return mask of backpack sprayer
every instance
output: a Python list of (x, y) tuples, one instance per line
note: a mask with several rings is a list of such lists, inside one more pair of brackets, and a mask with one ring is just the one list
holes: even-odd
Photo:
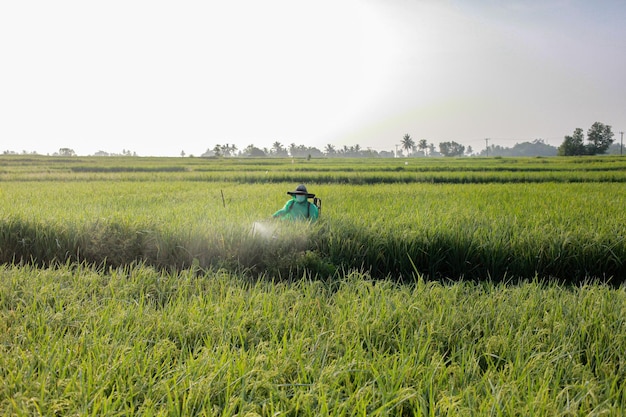
[(321, 198), (315, 197), (313, 197), (313, 203), (318, 209), (318, 213), (321, 214), (322, 206), (322, 202)]

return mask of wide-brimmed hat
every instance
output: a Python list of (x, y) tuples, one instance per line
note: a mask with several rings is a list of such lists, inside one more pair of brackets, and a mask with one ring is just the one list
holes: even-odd
[(315, 194), (308, 193), (308, 192), (305, 185), (301, 184), (299, 185), (298, 185), (295, 191), (288, 191), (287, 194), (292, 195), (306, 195), (307, 198), (311, 198), (315, 197)]

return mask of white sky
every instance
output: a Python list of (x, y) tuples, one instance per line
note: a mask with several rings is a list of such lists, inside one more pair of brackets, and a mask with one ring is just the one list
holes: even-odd
[(130, 150), (140, 155), (177, 156), (182, 152), (198, 155), (220, 143), (270, 148), (274, 141), (324, 148), (326, 144), (368, 147), (378, 150), (393, 150), (405, 133), (433, 144), (453, 140), (480, 151), (488, 143), (504, 146), (540, 138), (556, 146), (578, 126), (586, 131), (596, 120), (612, 126), (617, 142), (626, 126), (626, 4), (624, 0), (318, 0), (314, 1), (280, 0), (107, 0), (9, 0), (0, 2), (0, 151), (51, 153), (67, 146), (81, 155)]

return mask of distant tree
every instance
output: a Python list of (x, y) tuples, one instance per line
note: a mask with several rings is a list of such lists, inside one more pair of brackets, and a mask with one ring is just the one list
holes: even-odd
[(595, 122), (590, 128), (587, 133), (587, 139), (589, 143), (587, 146), (588, 153), (592, 155), (599, 154), (604, 154), (613, 142), (614, 133), (613, 133), (610, 125), (605, 125), (599, 122)]
[(335, 152), (342, 157), (362, 157), (369, 156), (371, 152), (367, 151), (363, 151), (360, 145), (356, 144), (351, 146), (344, 145), (342, 149), (341, 149)]
[(295, 157), (306, 157), (309, 153), (309, 148), (303, 145), (297, 145), (294, 143), (292, 143), (289, 148), (289, 152), (290, 156)]
[(294, 155), (295, 157), (298, 149), (298, 147), (295, 143), (291, 143), (289, 146), (289, 155), (293, 157)]
[(313, 157), (321, 157), (325, 155), (318, 148), (312, 147), (308, 147), (304, 145), (299, 145), (291, 144), (289, 148), (289, 152), (292, 157), (305, 157), (309, 159)]
[(377, 151), (372, 149), (369, 147), (365, 150), (360, 152), (363, 157), (368, 157), (370, 158), (375, 157), (379, 157), (380, 156), (378, 152)]
[(216, 156), (214, 151), (210, 148), (207, 148), (207, 150), (199, 156), (202, 157), (211, 157)]
[(324, 155), (324, 153), (319, 149), (315, 147), (308, 147), (307, 150), (307, 158), (314, 157), (323, 157)]
[(572, 136), (564, 136), (564, 142), (559, 146), (558, 151), (558, 156), (565, 156), (586, 155), (586, 149), (584, 143), (584, 134), (582, 128), (576, 128)]
[(461, 156), (465, 153), (465, 147), (462, 145), (453, 141), (449, 142), (443, 142), (439, 144), (439, 149), (441, 154), (446, 157)]
[(218, 157), (222, 156), (222, 147), (220, 144), (216, 144), (213, 149), (213, 151), (214, 155)]
[(415, 143), (414, 141), (409, 134), (405, 134), (401, 142), (402, 150), (403, 148), (406, 152), (408, 157), (415, 148)]
[(432, 143), (431, 142), (428, 146), (428, 152), (429, 156), (436, 156), (437, 152), (434, 144)]
[(186, 154), (184, 150), (182, 150), (180, 154), (182, 158), (183, 157), (184, 158)]
[(428, 147), (427, 141), (426, 139), (422, 139), (418, 142), (417, 147), (417, 148), (425, 154), (426, 154), (426, 150)]
[(236, 145), (232, 144), (228, 144), (228, 143), (222, 146), (221, 147), (221, 154), (226, 157), (229, 157), (237, 155), (236, 154), (237, 149)]
[(277, 141), (272, 144), (271, 153), (272, 155), (277, 156), (288, 156), (288, 152), (280, 142)]
[(327, 144), (325, 148), (324, 149), (324, 153), (328, 156), (332, 156), (336, 154), (336, 150), (334, 146), (331, 144)]
[(511, 156), (557, 156), (557, 148), (546, 143), (541, 139), (536, 139), (531, 142), (516, 143), (511, 150)]
[[(477, 154), (479, 156), (489, 156), (512, 157), (522, 157), (543, 156), (548, 157), (557, 155), (557, 147), (547, 144), (541, 139), (536, 139), (531, 142), (526, 141), (526, 142), (517, 143), (511, 148), (503, 147), (499, 145), (490, 145), (488, 148), (484, 149)], [(468, 147), (467, 155), (470, 152)]]
[(251, 144), (245, 148), (243, 152), (245, 156), (252, 157), (263, 157), (267, 156), (265, 152)]
[(590, 143), (584, 144), (584, 136), (582, 128), (576, 128), (572, 136), (565, 136), (563, 143), (558, 147), (558, 156), (594, 155), (606, 153), (614, 140), (613, 138), (614, 134), (610, 125), (605, 125), (599, 122), (595, 122), (590, 128), (587, 133), (587, 141)]
[(76, 154), (74, 150), (69, 148), (60, 148), (58, 154), (60, 156), (76, 156)]

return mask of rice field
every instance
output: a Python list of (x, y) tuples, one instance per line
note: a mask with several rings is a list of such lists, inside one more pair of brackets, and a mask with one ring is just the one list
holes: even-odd
[[(626, 285), (625, 162), (620, 158), (540, 158), (349, 160), (150, 158), (71, 158), (3, 156), (0, 160), (0, 406), (3, 415), (205, 415), (317, 416), (390, 415), (621, 415), (626, 407)], [(323, 199), (322, 215), (315, 225), (271, 221), (270, 216), (287, 201), (286, 192), (301, 182)]]
[[(328, 277), (339, 271), (356, 270), (369, 273), (376, 278), (411, 279), (416, 272), (432, 279), (481, 279), (504, 280), (538, 277), (573, 283), (594, 279), (620, 284), (626, 272), (626, 213), (626, 184), (614, 179), (602, 181), (596, 178), (626, 173), (620, 158), (565, 159), (547, 158), (476, 160), (373, 160), (369, 169), (364, 161), (326, 160), (289, 160), (233, 161), (236, 171), (225, 160), (116, 158), (67, 159), (43, 158), (39, 163), (4, 157), (12, 163), (6, 165), (2, 180), (0, 262), (32, 262), (43, 266), (68, 261), (117, 267), (140, 262), (159, 268), (183, 269), (192, 265), (253, 275), (268, 273), (289, 279), (306, 273)], [(323, 200), (323, 215), (317, 225), (299, 227), (303, 232), (297, 234), (290, 225), (272, 224), (276, 236), (263, 240), (252, 232), (255, 224), (271, 224), (270, 215), (286, 202), (286, 193), (302, 181)], [(414, 175), (436, 172), (445, 182), (405, 181), (404, 171), (410, 169)], [(496, 181), (474, 177), (474, 173), (489, 173)], [(359, 177), (359, 181), (345, 181), (345, 173)], [(396, 182), (379, 181), (382, 172)], [(200, 180), (198, 176), (216, 176), (210, 180)], [(284, 177), (292, 178), (292, 182), (276, 181)], [(528, 173), (538, 176), (529, 180)]]

